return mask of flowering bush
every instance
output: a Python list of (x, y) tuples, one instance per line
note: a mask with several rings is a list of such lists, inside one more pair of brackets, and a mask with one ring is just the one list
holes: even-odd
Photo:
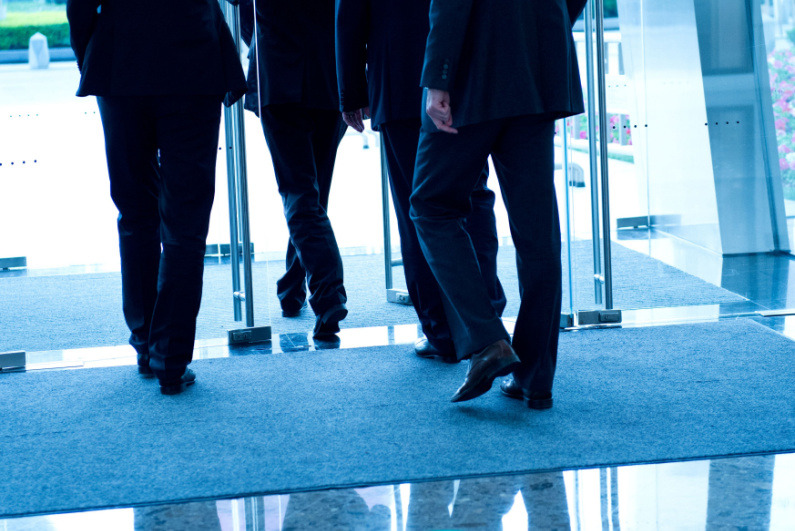
[[(609, 115), (608, 125), (610, 132), (607, 142), (615, 144), (632, 145), (632, 141), (629, 117), (624, 115)], [(567, 125), (569, 129), (575, 126), (576, 136), (580, 139), (588, 139), (588, 128), (587, 117), (584, 113), (580, 115), (567, 119)], [(621, 129), (624, 128), (624, 141), (621, 140)], [(559, 126), (556, 126), (556, 134), (560, 134)], [(598, 134), (599, 126), (597, 122), (596, 129)]]
[(781, 49), (772, 51), (768, 58), (777, 144), (779, 155), (779, 165), (785, 186), (795, 187), (795, 109), (792, 105), (792, 99), (795, 94), (795, 55), (790, 49)]

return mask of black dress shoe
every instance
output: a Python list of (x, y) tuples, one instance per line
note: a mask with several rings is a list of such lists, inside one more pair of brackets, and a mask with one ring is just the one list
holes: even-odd
[(347, 316), (348, 311), (343, 303), (332, 307), (317, 318), (312, 337), (321, 339), (333, 336), (340, 331), (339, 322)]
[(420, 357), (426, 359), (438, 359), (445, 363), (455, 364), (460, 361), (457, 357), (454, 352), (442, 352), (430, 343), (427, 338), (422, 338), (415, 341), (414, 348), (415, 354)]
[(531, 393), (526, 396), (523, 390), (513, 377), (512, 377), (501, 382), (500, 387), (502, 394), (510, 398), (524, 400), (528, 408), (535, 409), (548, 409), (553, 406), (552, 392), (542, 393)]
[(469, 369), (465, 381), (452, 398), (451, 402), (459, 402), (473, 399), (487, 392), (491, 387), (495, 378), (509, 374), (520, 365), (520, 360), (509, 343), (505, 340), (499, 340), (471, 356)]
[(160, 378), (160, 390), (162, 395), (174, 395), (179, 394), (185, 390), (189, 386), (194, 384), (196, 379), (195, 373), (190, 369), (186, 368), (183, 374), (179, 377), (175, 379), (167, 378)]
[(138, 372), (141, 378), (150, 379), (155, 377), (154, 371), (150, 368), (149, 364), (150, 358), (148, 354), (140, 354), (140, 352), (137, 356)]
[(282, 307), (282, 316), (286, 318), (293, 318), (300, 317), (303, 311), (307, 305), (306, 300), (302, 305), (296, 309), (297, 308), (286, 307)]

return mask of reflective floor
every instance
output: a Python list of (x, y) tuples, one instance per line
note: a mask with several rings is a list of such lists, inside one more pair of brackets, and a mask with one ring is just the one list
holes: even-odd
[(630, 530), (635, 529), (691, 530), (710, 529), (781, 530), (795, 529), (795, 453), (673, 463), (428, 482), (196, 502), (0, 520), (0, 531), (204, 530), (212, 531), (295, 530), (378, 530), (390, 531), (448, 529)]

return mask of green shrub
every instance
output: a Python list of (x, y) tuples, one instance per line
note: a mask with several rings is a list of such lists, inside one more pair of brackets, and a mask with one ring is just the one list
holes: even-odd
[(70, 47), (69, 32), (69, 27), (68, 23), (62, 23), (60, 24), (38, 25), (6, 27), (0, 26), (0, 50), (10, 50), (27, 49), (29, 45), (29, 40), (35, 33), (39, 32), (46, 36), (48, 40), (48, 47), (52, 48), (57, 47)]

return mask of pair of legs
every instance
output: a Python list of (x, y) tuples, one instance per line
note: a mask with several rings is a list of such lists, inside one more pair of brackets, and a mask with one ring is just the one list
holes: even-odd
[(282, 197), (290, 238), (286, 255), (286, 272), (277, 283), (277, 294), (285, 314), (298, 313), (307, 299), (307, 282), (309, 290), (309, 303), (318, 318), (317, 333), (324, 318), (336, 313), (338, 317), (348, 299), (343, 284), (343, 265), (327, 211), (331, 182), (337, 150), (346, 128), (339, 112), (335, 111), (307, 108), (299, 104), (267, 105), (261, 109), (261, 120), (266, 141), (270, 150), (279, 191)]
[[(439, 286), (423, 254), (414, 224), (410, 217), (410, 202), (421, 123), (420, 118), (387, 122), (378, 126), (383, 137), (389, 171), (390, 183), (400, 237), (401, 253), (408, 292), (420, 322), (422, 330), (431, 345), (445, 355), (453, 355), (455, 350)], [(505, 294), (497, 276), (496, 259), (498, 247), (494, 209), (495, 195), (487, 186), (488, 164), (481, 165), (481, 172), (471, 194), (469, 211), (463, 219), (464, 228), (470, 235), (487, 292), (497, 314), (501, 316), (506, 304)]]
[(514, 378), (524, 391), (531, 394), (551, 392), (556, 364), (561, 300), (560, 229), (554, 183), (553, 120), (529, 115), (496, 120), (461, 127), (457, 135), (422, 132), (418, 150), (414, 189), (411, 199), (412, 214), (423, 251), (445, 297), (447, 314), (458, 357), (465, 359), (498, 341), (511, 339), (491, 303), (487, 287), (483, 283), (476, 251), (463, 223), (469, 209), (469, 197), (479, 178), (480, 170), (490, 154), (494, 163), (509, 218), (515, 248), (521, 300), (512, 345), (522, 364), (514, 372)]
[(162, 382), (178, 380), (192, 359), (196, 322), (201, 299), (206, 240), (214, 195), (216, 162), (222, 100), (220, 96), (167, 96), (97, 97), (104, 131), (112, 200), (120, 212), (118, 216), (124, 316), (131, 333), (130, 342), (138, 354), (139, 366), (152, 369)]

